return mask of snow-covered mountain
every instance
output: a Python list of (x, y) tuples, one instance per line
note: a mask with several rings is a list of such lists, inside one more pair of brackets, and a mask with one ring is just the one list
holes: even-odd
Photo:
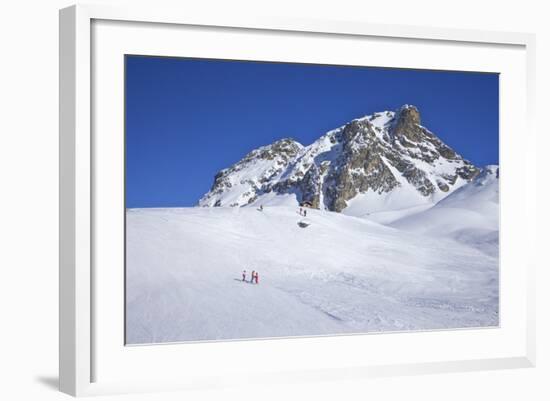
[(405, 105), (395, 112), (387, 111), (375, 113), (352, 121), (323, 135), (308, 147), (288, 138), (254, 150), (234, 165), (217, 173), (211, 190), (200, 199), (199, 206), (231, 206), (296, 204), (308, 201), (315, 208), (359, 216), (375, 213), (414, 208), (424, 205), (431, 206), (476, 177), (480, 170), (444, 143), (434, 134), (421, 124), (420, 113), (415, 106)]
[[(213, 187), (199, 202), (200, 207), (126, 210), (126, 342), (132, 344), (335, 334), (498, 326), (499, 322), (499, 166), (475, 167), (421, 125), (417, 108), (405, 105), (396, 112), (376, 113), (353, 121), (326, 134), (307, 147), (287, 138), (252, 151), (236, 164), (217, 173)], [(308, 225), (295, 205), (307, 201), (315, 207), (307, 212)], [(241, 281), (244, 269), (249, 280), (252, 269), (260, 273), (259, 285)]]

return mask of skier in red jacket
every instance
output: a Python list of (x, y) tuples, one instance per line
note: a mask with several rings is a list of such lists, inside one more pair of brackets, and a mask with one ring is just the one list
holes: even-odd
[(258, 277), (258, 272), (255, 272), (255, 277), (254, 275), (255, 280), (255, 283), (258, 284), (258, 279), (259, 275)]

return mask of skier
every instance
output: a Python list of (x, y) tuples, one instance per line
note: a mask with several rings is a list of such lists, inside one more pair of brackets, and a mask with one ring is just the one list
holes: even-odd
[(306, 217), (307, 216), (307, 212), (305, 208), (303, 211), (303, 216)]
[(251, 276), (250, 283), (254, 283), (255, 275), (255, 271), (253, 270), (251, 274)]
[(302, 207), (300, 207), (299, 214), (302, 215)]
[(243, 282), (246, 281), (246, 270), (243, 270), (242, 275), (242, 280)]
[(255, 276), (254, 277), (255, 279), (255, 283), (258, 284), (258, 272), (255, 272)]
[(263, 211), (263, 205), (260, 205), (259, 209), (261, 210), (259, 211)]

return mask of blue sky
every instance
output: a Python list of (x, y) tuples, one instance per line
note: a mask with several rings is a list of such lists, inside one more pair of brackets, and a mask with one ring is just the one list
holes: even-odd
[(326, 132), (358, 117), (378, 111), (394, 110), (404, 104), (414, 104), (419, 108), (423, 124), (459, 153), (477, 165), (498, 164), (498, 74), (492, 74), (277, 63), (249, 62), (139, 56), (126, 56), (126, 207), (161, 207), (194, 206), (200, 197), (210, 189), (216, 172), (238, 161), (251, 150), (284, 137), (292, 137), (306, 146)]

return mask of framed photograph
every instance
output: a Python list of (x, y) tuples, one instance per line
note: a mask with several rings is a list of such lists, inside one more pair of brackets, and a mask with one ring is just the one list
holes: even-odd
[(237, 386), (242, 375), (268, 383), (534, 366), (535, 360), (534, 321), (535, 150), (532, 126), (534, 74), (534, 36), (525, 34), (374, 25), (368, 23), (194, 15), (145, 9), (117, 9), (101, 6), (74, 6), (60, 11), (60, 390), (74, 395)]

